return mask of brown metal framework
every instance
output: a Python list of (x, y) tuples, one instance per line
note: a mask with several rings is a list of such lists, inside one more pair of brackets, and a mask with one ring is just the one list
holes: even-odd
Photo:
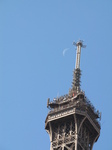
[(99, 121), (100, 115), (99, 111), (96, 111), (94, 107), (85, 95), (85, 94), (80, 88), (80, 78), (81, 74), (80, 65), (80, 59), (81, 47), (85, 47), (82, 42), (83, 41), (78, 41), (80, 42), (74, 43), (77, 47), (76, 66), (73, 76), (72, 89), (70, 90), (68, 95), (62, 96), (53, 100), (51, 103), (49, 98), (46, 106), (50, 109), (50, 111), (47, 116), (45, 122), (45, 128), (48, 133), (49, 133), (51, 145), (49, 150), (92, 150), (93, 146), (94, 143), (98, 140), (100, 133), (100, 125)]
[(100, 119), (100, 113), (97, 111), (95, 109), (92, 104), (88, 101), (83, 92), (81, 92), (76, 95), (71, 97), (72, 96), (67, 95), (63, 97), (56, 99), (52, 102), (49, 102), (49, 106), (51, 109), (51, 110), (48, 114), (45, 123), (45, 128), (49, 134), (50, 135), (51, 149), (52, 150), (92, 150), (92, 149), (94, 142), (96, 142), (100, 134), (100, 125), (98, 119), (99, 117)]

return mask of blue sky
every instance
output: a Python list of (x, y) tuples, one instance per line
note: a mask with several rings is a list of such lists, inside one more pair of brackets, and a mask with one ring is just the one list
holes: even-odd
[[(81, 88), (85, 91), (86, 95), (100, 112), (102, 112), (101, 127), (101, 134), (98, 141), (94, 146), (93, 150), (112, 150), (112, 145), (111, 138), (112, 132), (112, 75), (112, 0), (96, 0), (92, 1), (86, 0), (29, 0), (4, 0), (0, 0), (0, 150), (50, 150), (50, 144), (49, 137), (44, 128), (44, 122), (48, 112), (46, 105), (48, 96), (51, 100), (55, 97), (67, 94), (71, 86), (73, 71), (75, 64), (76, 53), (75, 48), (72, 44), (73, 40), (77, 41), (80, 39), (84, 40), (84, 44), (87, 45), (86, 49), (82, 49), (81, 58), (81, 67), (82, 73), (81, 82)], [(63, 56), (63, 52), (66, 48), (67, 50)]]

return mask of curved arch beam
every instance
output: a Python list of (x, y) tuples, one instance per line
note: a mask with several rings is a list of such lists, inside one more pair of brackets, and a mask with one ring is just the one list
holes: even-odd
[(86, 118), (86, 115), (82, 120), (78, 129), (78, 135), (80, 131), (80, 129), (81, 127)]
[(93, 146), (96, 140), (99, 136), (99, 133), (94, 140), (91, 147), (91, 150), (93, 149)]

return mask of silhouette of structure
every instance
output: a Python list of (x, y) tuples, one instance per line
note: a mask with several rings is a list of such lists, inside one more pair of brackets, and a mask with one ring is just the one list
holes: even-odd
[(98, 139), (100, 135), (100, 122), (99, 124), (100, 115), (99, 111), (96, 111), (94, 107), (85, 95), (85, 94), (80, 88), (80, 75), (81, 77), (80, 63), (81, 47), (87, 47), (83, 45), (83, 41), (80, 40), (80, 41), (76, 43), (72, 43), (77, 46), (76, 63), (75, 69), (73, 74), (73, 78), (72, 87), (68, 94), (55, 99), (51, 102), (50, 103), (50, 99), (48, 99), (47, 106), (50, 110), (50, 111), (47, 116), (45, 122), (45, 128), (48, 133), (49, 133), (51, 145), (50, 150), (92, 150), (93, 146), (93, 145)]

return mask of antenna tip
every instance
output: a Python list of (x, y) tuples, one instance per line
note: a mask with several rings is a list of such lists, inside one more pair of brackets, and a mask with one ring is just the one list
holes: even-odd
[(74, 41), (73, 40), (73, 45), (78, 46), (79, 45), (84, 48), (86, 48), (86, 45), (83, 45), (83, 40), (79, 40), (77, 43)]

